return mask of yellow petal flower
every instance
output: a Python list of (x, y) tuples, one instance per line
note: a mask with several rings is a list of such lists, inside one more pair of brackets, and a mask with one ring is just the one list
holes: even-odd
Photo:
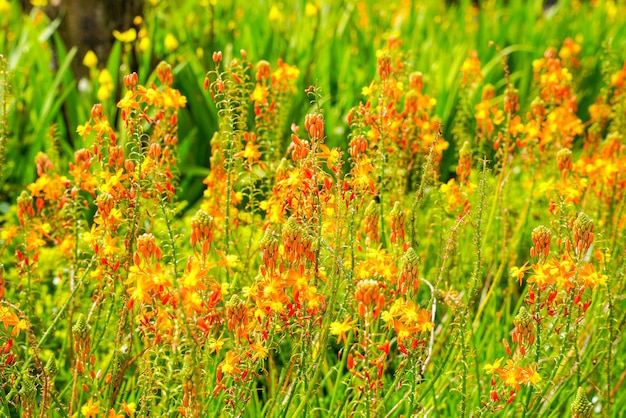
[(119, 41), (125, 43), (130, 43), (135, 41), (137, 37), (137, 32), (135, 28), (131, 28), (123, 32), (116, 30), (113, 31), (113, 36)]
[(89, 50), (85, 55), (82, 62), (85, 66), (89, 68), (93, 68), (97, 66), (98, 64), (98, 58), (94, 52), (95, 51)]
[(305, 6), (305, 15), (308, 17), (315, 17), (317, 14), (318, 9), (316, 5), (312, 3), (308, 2), (307, 2)]
[(6, 0), (0, 0), (0, 14), (4, 14), (2, 15), (9, 13), (11, 10), (11, 4)]
[(168, 33), (165, 38), (164, 43), (165, 47), (168, 51), (172, 52), (178, 48), (179, 47), (179, 43), (177, 39), (170, 33)]
[(149, 38), (147, 37), (143, 37), (139, 42), (138, 46), (137, 47), (139, 51), (144, 52), (149, 50), (151, 45), (151, 42)]
[(269, 19), (270, 21), (275, 23), (282, 20), (283, 17), (282, 14), (276, 5), (273, 5), (270, 10), (269, 15)]

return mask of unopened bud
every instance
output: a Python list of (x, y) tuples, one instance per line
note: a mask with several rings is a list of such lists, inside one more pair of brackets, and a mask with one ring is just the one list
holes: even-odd
[(571, 405), (572, 418), (590, 418), (592, 415), (592, 405), (587, 398), (587, 397), (583, 388), (579, 387), (576, 394), (575, 398)]

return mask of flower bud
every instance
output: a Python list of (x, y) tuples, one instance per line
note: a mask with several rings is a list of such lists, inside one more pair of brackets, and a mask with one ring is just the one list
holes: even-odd
[(386, 80), (391, 73), (391, 58), (388, 52), (384, 51), (379, 54), (377, 61), (377, 69), (380, 76), (382, 80)]
[(265, 60), (261, 60), (257, 63), (256, 68), (256, 81), (264, 82), (267, 81), (270, 75), (271, 69), (269, 62)]
[(156, 256), (157, 260), (160, 260), (162, 255), (160, 248), (158, 248), (156, 243), (156, 239), (153, 234), (149, 233), (144, 233), (137, 238), (137, 250), (146, 260), (150, 259), (152, 255)]
[(571, 171), (573, 167), (572, 160), (572, 151), (566, 148), (562, 148), (556, 155), (557, 166), (559, 170), (562, 174), (562, 177), (565, 179), (570, 171)]
[(459, 177), (459, 183), (468, 183), (468, 179), (471, 175), (472, 161), (472, 151), (469, 142), (465, 141), (462, 147), (459, 152), (459, 159), (457, 167), (456, 172)]
[(212, 58), (215, 64), (219, 64), (221, 62), (222, 58), (222, 52), (220, 51), (214, 51), (212, 55)]
[(161, 61), (157, 66), (156, 70), (157, 76), (163, 85), (169, 86), (173, 84), (173, 76), (170, 65), (164, 61)]
[(214, 221), (212, 216), (202, 209), (199, 209), (191, 220), (191, 232), (190, 237), (191, 245), (195, 246), (197, 242), (206, 242), (210, 243), (213, 241)]
[(593, 221), (581, 210), (573, 224), (572, 230), (574, 237), (574, 247), (577, 255), (581, 255), (587, 251), (593, 242), (594, 238), (594, 226)]
[(34, 217), (33, 198), (27, 191), (23, 190), (20, 195), (17, 199), (17, 215), (21, 223), (23, 226), (24, 222), (23, 215), (27, 215), (29, 217)]
[(87, 322), (85, 316), (81, 313), (77, 321), (73, 327), (72, 326), (72, 331), (75, 339), (79, 341), (84, 341), (89, 337), (89, 333), (91, 328)]
[(539, 257), (541, 256), (545, 259), (548, 255), (550, 250), (552, 235), (551, 231), (547, 227), (540, 225), (533, 230), (532, 235), (532, 241), (534, 245), (530, 252), (531, 257)]
[(404, 239), (405, 233), (405, 215), (402, 209), (400, 202), (396, 201), (389, 215), (390, 220), (390, 224), (391, 234), (390, 239), (392, 243), (400, 239)]
[(324, 138), (324, 119), (323, 115), (319, 113), (313, 114), (307, 114), (305, 117), (305, 127), (311, 139), (315, 140), (316, 139), (318, 140)]
[(402, 265), (399, 280), (399, 290), (401, 294), (405, 294), (409, 284), (415, 293), (419, 288), (420, 283), (419, 278), (419, 257), (412, 247), (409, 247), (402, 258)]
[(58, 374), (58, 369), (55, 356), (54, 354), (51, 354), (47, 361), (45, 366), (45, 370), (50, 377), (52, 378)]
[(96, 207), (97, 207), (101, 217), (105, 218), (109, 216), (114, 206), (114, 197), (110, 194), (105, 192), (98, 195), (95, 201)]
[(369, 240), (372, 241), (378, 242), (378, 223), (380, 216), (378, 205), (373, 199), (367, 207), (364, 214), (365, 232)]
[(228, 322), (228, 329), (231, 331), (235, 329), (239, 330), (248, 323), (248, 309), (246, 303), (239, 296), (235, 294), (230, 299), (225, 305), (226, 310), (226, 314)]
[(262, 253), (262, 259), (264, 264), (269, 268), (274, 268), (279, 254), (278, 247), (279, 249), (279, 243), (277, 238), (273, 231), (270, 228), (266, 229), (263, 237), (259, 245), (260, 249)]
[(575, 398), (571, 405), (572, 418), (590, 418), (592, 415), (592, 405), (587, 398), (585, 392), (583, 388), (579, 387), (576, 394)]
[(423, 74), (420, 72), (412, 72), (409, 76), (409, 83), (410, 89), (420, 94), (423, 88)]

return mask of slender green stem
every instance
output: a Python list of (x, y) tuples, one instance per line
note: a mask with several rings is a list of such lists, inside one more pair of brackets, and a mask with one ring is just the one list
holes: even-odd
[[(63, 314), (75, 296), (77, 292), (81, 287), (84, 279), (90, 270), (93, 260), (92, 260), (83, 273), (74, 289), (61, 307), (52, 321), (35, 347), (36, 348), (26, 359), (22, 368), (22, 372), (18, 376), (16, 381), (13, 387), (16, 388), (24, 374), (30, 365), (30, 363), (35, 355), (43, 345), (51, 334)], [(7, 396), (6, 399), (12, 399), (16, 394), (15, 389), (12, 389)]]

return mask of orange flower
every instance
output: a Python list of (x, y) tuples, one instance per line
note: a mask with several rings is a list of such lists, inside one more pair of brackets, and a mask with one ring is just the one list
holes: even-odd
[(108, 413), (107, 418), (125, 418), (125, 415), (120, 413), (118, 413), (112, 408), (111, 408)]
[(20, 321), (18, 316), (7, 307), (5, 306), (0, 306), (0, 323), (2, 323), (7, 330), (9, 326), (14, 326), (18, 325)]
[(579, 270), (580, 277), (583, 281), (585, 286), (589, 287), (593, 289), (600, 285), (605, 285), (608, 279), (608, 276), (603, 274), (599, 274), (596, 270), (593, 265), (589, 263), (585, 263), (580, 271)]

